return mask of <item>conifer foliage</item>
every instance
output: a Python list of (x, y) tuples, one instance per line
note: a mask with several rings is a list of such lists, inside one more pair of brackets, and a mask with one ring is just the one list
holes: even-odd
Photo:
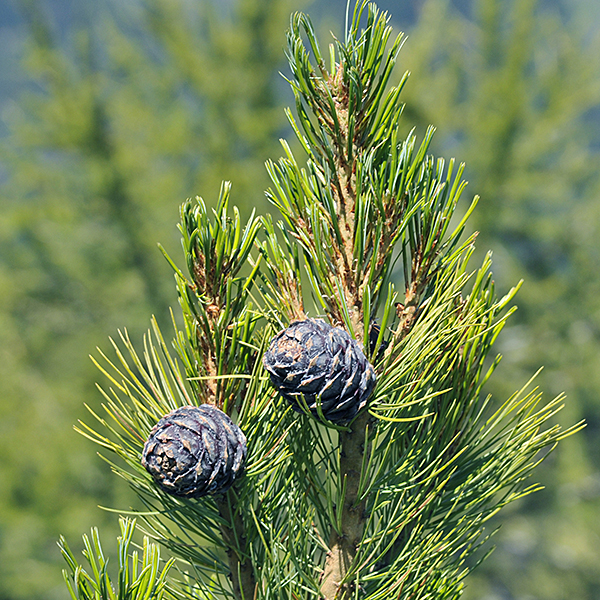
[[(272, 182), (268, 196), (283, 218), (251, 217), (244, 226), (236, 209), (229, 210), (229, 185), (224, 183), (215, 210), (209, 211), (201, 198), (183, 204), (181, 226), (187, 275), (172, 260), (183, 317), (183, 331), (175, 323), (173, 353), (155, 321), (139, 355), (125, 331), (114, 345), (116, 360), (101, 352), (97, 364), (111, 384), (103, 389), (105, 414), (94, 414), (95, 425), (81, 424), (80, 431), (105, 448), (115, 471), (129, 482), (145, 506), (138, 517), (147, 533), (169, 550), (179, 568), (169, 570), (169, 595), (194, 598), (367, 600), (459, 598), (465, 577), (481, 557), (480, 546), (487, 540), (486, 521), (506, 504), (538, 488), (528, 482), (532, 469), (561, 438), (574, 432), (546, 424), (561, 405), (561, 397), (543, 405), (531, 382), (503, 403), (492, 403), (481, 389), (499, 361), (491, 347), (510, 313), (516, 287), (498, 299), (490, 271), (490, 255), (478, 270), (469, 265), (476, 236), (461, 236), (477, 199), (464, 211), (457, 205), (464, 188), (463, 167), (428, 155), (433, 128), (419, 141), (414, 131), (403, 139), (401, 90), (408, 76), (390, 86), (404, 38), (392, 36), (387, 14), (361, 0), (347, 19), (345, 35), (323, 52), (307, 15), (294, 14), (287, 40), (297, 117), (288, 112), (302, 159), (283, 141), (284, 157), (267, 165)], [(212, 404), (196, 430), (191, 417), (175, 425), (176, 451), (171, 436), (151, 475), (146, 469), (149, 438), (178, 415)], [(232, 453), (243, 437), (248, 442), (243, 464)], [(187, 484), (201, 475), (201, 493)], [(181, 458), (182, 474), (171, 468)], [(221, 438), (216, 424), (229, 428)]]

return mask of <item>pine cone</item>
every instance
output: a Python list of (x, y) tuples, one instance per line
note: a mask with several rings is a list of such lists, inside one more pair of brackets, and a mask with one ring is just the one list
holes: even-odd
[(323, 416), (334, 423), (343, 424), (349, 423), (365, 405), (375, 385), (376, 377), (374, 370), (356, 341), (343, 329), (334, 327), (319, 319), (310, 319), (292, 323), (288, 328), (278, 333), (272, 340), (263, 360), (272, 382), (282, 396), (289, 401), (295, 410), (301, 411), (299, 399), (302, 395), (312, 414), (318, 416), (317, 406), (320, 400)]
[(246, 439), (240, 428), (221, 410), (209, 404), (204, 404), (199, 407), (188, 406), (177, 409), (168, 414), (159, 421), (152, 430), (145, 444), (142, 455), (142, 464), (152, 476), (159, 487), (166, 492), (175, 496), (196, 498), (211, 494), (225, 492), (232, 484), (241, 471), (246, 454)]

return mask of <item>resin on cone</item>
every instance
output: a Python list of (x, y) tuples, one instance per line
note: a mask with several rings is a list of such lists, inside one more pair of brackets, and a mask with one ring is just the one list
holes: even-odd
[(318, 416), (318, 405), (325, 419), (338, 424), (348, 424), (365, 405), (375, 385), (376, 377), (373, 367), (366, 358), (359, 345), (345, 330), (330, 325), (319, 319), (308, 319), (293, 323), (273, 338), (263, 360), (274, 386), (285, 399), (289, 401), (295, 410), (300, 411), (304, 401), (313, 415)]
[(224, 412), (212, 405), (204, 404), (198, 407), (188, 406), (177, 409), (163, 417), (152, 430), (145, 444), (142, 455), (142, 463), (161, 489), (174, 496), (198, 498), (206, 495), (225, 492), (232, 484), (241, 471), (246, 454), (246, 439), (242, 431)]

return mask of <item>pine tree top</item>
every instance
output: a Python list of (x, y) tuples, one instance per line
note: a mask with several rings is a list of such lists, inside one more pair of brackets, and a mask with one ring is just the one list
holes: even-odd
[[(459, 203), (464, 187), (463, 166), (428, 155), (433, 130), (401, 136), (403, 78), (390, 87), (404, 36), (393, 38), (387, 15), (370, 3), (360, 0), (348, 22), (343, 41), (335, 38), (324, 56), (308, 16), (293, 14), (287, 42), (297, 114), (287, 113), (299, 146), (298, 154), (284, 141), (284, 158), (267, 164), (273, 187), (266, 193), (282, 218), (252, 216), (244, 226), (236, 209), (229, 210), (230, 185), (225, 183), (213, 211), (200, 198), (183, 203), (180, 224), (187, 274), (172, 260), (184, 323), (182, 331), (174, 322), (174, 356), (154, 320), (140, 356), (124, 331), (113, 360), (103, 353), (97, 363), (112, 386), (103, 391), (108, 419), (96, 413), (97, 427), (82, 425), (79, 430), (121, 459), (110, 464), (134, 488), (147, 509), (138, 515), (147, 531), (176, 556), (187, 583), (172, 581), (172, 593), (203, 598), (447, 599), (460, 597), (464, 578), (481, 557), (486, 521), (506, 504), (539, 488), (527, 480), (545, 452), (580, 426), (563, 431), (546, 423), (561, 406), (560, 397), (544, 405), (531, 381), (502, 404), (493, 403), (482, 388), (500, 360), (491, 349), (510, 313), (517, 286), (498, 299), (490, 270), (490, 254), (478, 270), (469, 266), (476, 235), (463, 235), (476, 198), (464, 210)], [(141, 463), (142, 448), (157, 421), (178, 407), (209, 403), (235, 420), (248, 440), (245, 470), (226, 492), (195, 499), (170, 494), (159, 488)], [(315, 317), (323, 318), (318, 346), (311, 347), (305, 373), (279, 373), (278, 377), (300, 387), (277, 394), (262, 363), (271, 338), (291, 324)], [(371, 395), (351, 421), (329, 419), (324, 400), (334, 378), (360, 378), (370, 367), (377, 380)], [(317, 338), (308, 336), (296, 350), (300, 357)], [(327, 347), (326, 371), (306, 373), (319, 365)]]

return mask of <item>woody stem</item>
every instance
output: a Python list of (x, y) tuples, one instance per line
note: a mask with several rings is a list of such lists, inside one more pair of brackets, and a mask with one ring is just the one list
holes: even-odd
[(349, 583), (343, 581), (352, 567), (363, 534), (365, 522), (365, 500), (359, 499), (359, 491), (361, 468), (366, 450), (365, 446), (367, 425), (369, 417), (369, 413), (365, 411), (353, 422), (351, 431), (340, 433), (341, 450), (340, 465), (341, 473), (346, 482), (346, 492), (343, 502), (341, 525), (340, 532), (332, 527), (329, 543), (329, 550), (326, 560), (321, 583), (321, 593), (325, 600), (350, 600), (353, 596), (353, 591)]
[(246, 553), (246, 538), (244, 532), (244, 525), (239, 512), (235, 510), (235, 497), (231, 489), (215, 499), (219, 513), (225, 522), (220, 528), (223, 539), (227, 547), (227, 553), (233, 590), (237, 600), (254, 600), (256, 584), (252, 564)]

